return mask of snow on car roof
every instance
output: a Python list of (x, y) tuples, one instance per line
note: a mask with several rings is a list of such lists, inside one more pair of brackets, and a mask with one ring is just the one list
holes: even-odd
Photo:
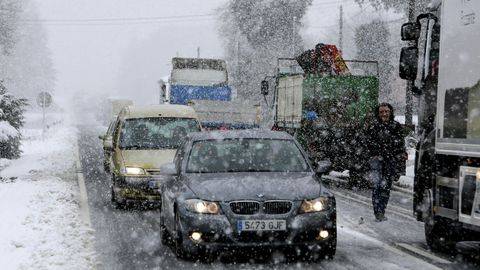
[(125, 109), (119, 114), (124, 118), (133, 118), (156, 117), (177, 117), (194, 118), (198, 118), (193, 108), (189, 106), (184, 105), (164, 104), (159, 104), (157, 105), (146, 105), (144, 106), (134, 105), (123, 108)]
[(274, 131), (263, 129), (248, 129), (246, 130), (231, 130), (195, 132), (188, 135), (193, 141), (206, 140), (217, 139), (215, 140), (222, 139), (249, 138), (250, 139), (272, 139), (293, 140), (293, 137), (288, 134), (289, 133), (278, 131)]

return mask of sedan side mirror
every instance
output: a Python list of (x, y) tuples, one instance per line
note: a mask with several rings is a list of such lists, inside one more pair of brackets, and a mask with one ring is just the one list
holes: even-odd
[(332, 163), (328, 160), (322, 160), (318, 162), (317, 165), (315, 172), (319, 175), (321, 175), (329, 173), (332, 169)]
[(104, 149), (109, 150), (113, 150), (113, 138), (110, 136), (105, 136), (104, 138), (103, 145)]
[(173, 176), (178, 174), (177, 171), (176, 167), (174, 163), (167, 163), (160, 166), (160, 174), (165, 175)]

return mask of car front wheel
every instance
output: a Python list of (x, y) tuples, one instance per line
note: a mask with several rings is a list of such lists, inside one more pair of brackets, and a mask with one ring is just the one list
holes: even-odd
[(126, 202), (122, 200), (118, 200), (118, 199), (115, 192), (114, 184), (112, 184), (111, 189), (111, 201), (113, 205), (116, 209), (126, 208)]
[(173, 244), (172, 236), (171, 235), (168, 231), (164, 223), (164, 218), (161, 214), (160, 216), (160, 231), (161, 243), (164, 245), (169, 246)]

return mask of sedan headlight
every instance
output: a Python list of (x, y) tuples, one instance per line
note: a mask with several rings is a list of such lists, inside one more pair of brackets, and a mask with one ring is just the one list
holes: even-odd
[(125, 170), (126, 174), (129, 175), (145, 175), (145, 170), (143, 168), (135, 167), (126, 167)]
[(301, 208), (301, 212), (305, 213), (318, 212), (328, 210), (330, 207), (329, 197), (319, 197), (319, 198), (312, 200), (304, 200), (302, 203)]
[(200, 200), (194, 199), (190, 199), (192, 200), (186, 200), (188, 210), (195, 213), (210, 214), (218, 214), (220, 210), (220, 207), (218, 203), (214, 202)]

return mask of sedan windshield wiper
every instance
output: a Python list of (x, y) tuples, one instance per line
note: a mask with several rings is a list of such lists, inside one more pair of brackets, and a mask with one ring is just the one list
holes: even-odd
[(271, 170), (267, 170), (251, 169), (247, 169), (245, 170), (228, 170), (225, 172), (274, 172)]
[(147, 149), (150, 147), (146, 147), (142, 145), (130, 145), (126, 146), (120, 147), (120, 149), (127, 149), (125, 150), (134, 149)]

